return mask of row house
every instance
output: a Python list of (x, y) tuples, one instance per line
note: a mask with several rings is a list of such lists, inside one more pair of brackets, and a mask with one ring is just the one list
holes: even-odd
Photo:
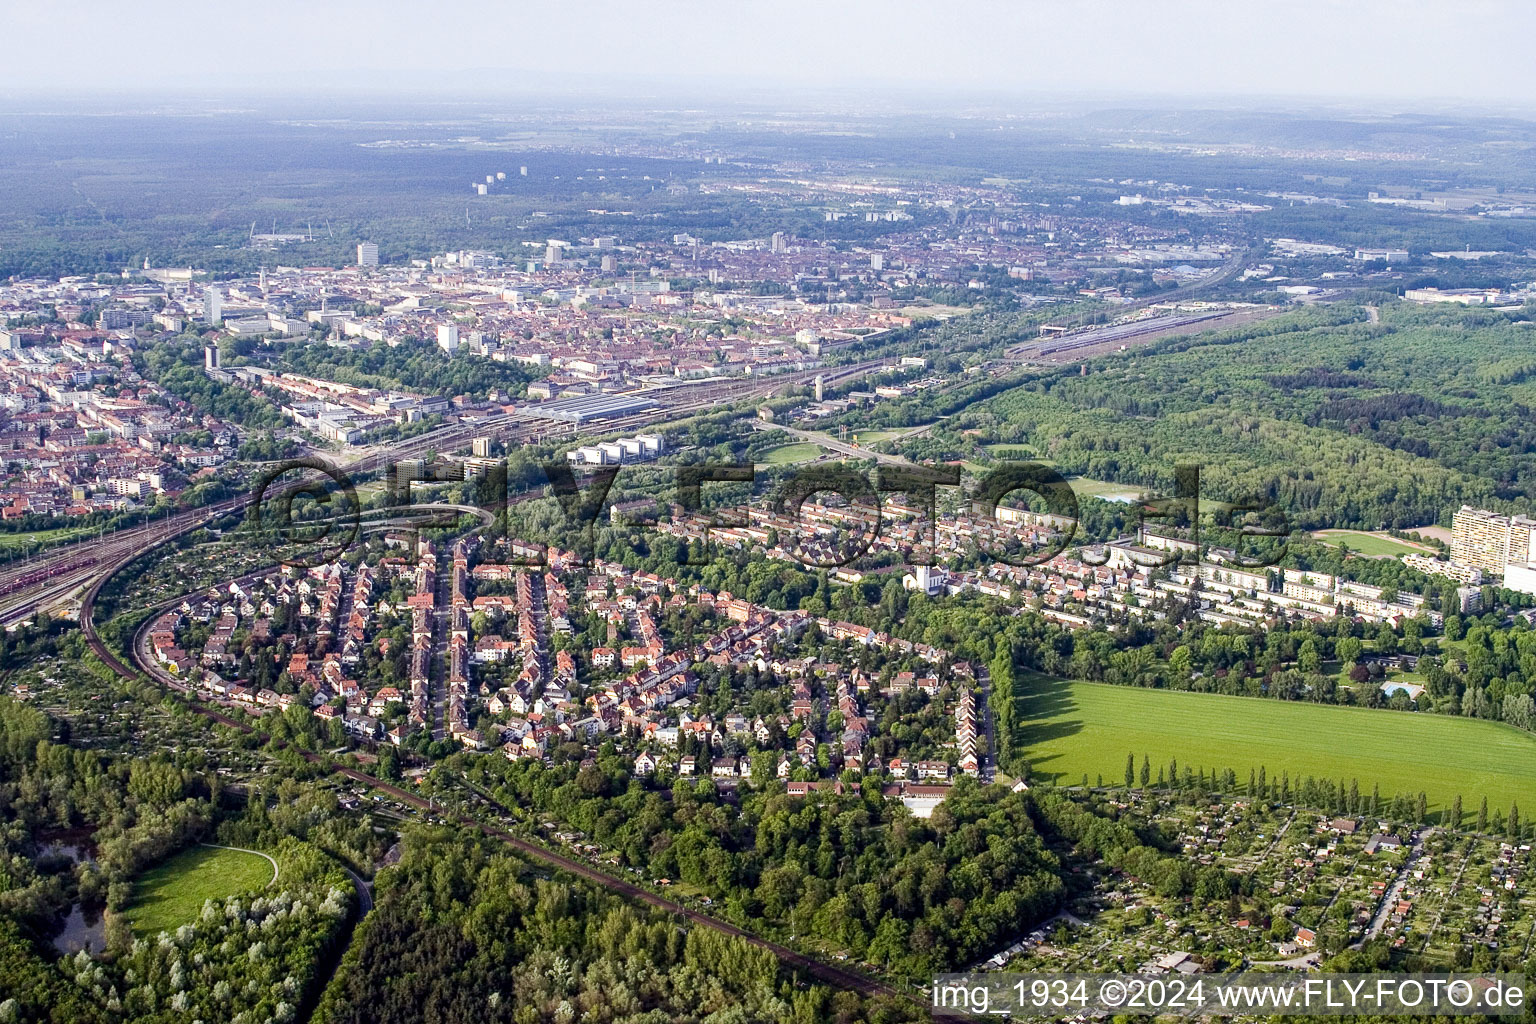
[(959, 769), (966, 774), (974, 776), (979, 775), (980, 765), (976, 749), (976, 713), (974, 693), (970, 688), (963, 688), (957, 701), (955, 714), (956, 722), (956, 735)]

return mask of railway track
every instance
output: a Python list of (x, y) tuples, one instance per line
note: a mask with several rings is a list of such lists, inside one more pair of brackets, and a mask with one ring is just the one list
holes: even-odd
[[(1243, 271), (1250, 262), (1262, 255), (1262, 248), (1254, 248), (1235, 253), (1213, 273), (1204, 278), (1158, 295), (1136, 300), (1113, 308), (1116, 316), (1155, 305), (1180, 301), (1227, 283)], [(1091, 347), (1094, 342), (1076, 345), (1077, 336), (1069, 334), (1054, 339), (1042, 338), (1010, 346), (1004, 351), (1009, 357), (1030, 354), (1041, 355), (1064, 352), (1079, 348)], [(1068, 317), (1056, 325), (1064, 327), (1082, 327), (1092, 312), (1087, 312)], [(1041, 351), (1041, 346), (1050, 346), (1050, 352)]]
[(1007, 353), (1012, 356), (1027, 355), (1040, 358), (1120, 343), (1127, 343), (1181, 331), (1200, 324), (1214, 326), (1217, 321), (1232, 315), (1232, 311), (1214, 311), (1187, 315), (1155, 317), (1148, 320), (1098, 328), (1054, 338), (1044, 337), (1011, 347)]
[[(824, 370), (800, 371), (764, 379), (750, 378), (696, 385), (684, 384), (657, 394), (659, 408), (638, 415), (584, 425), (562, 424), (532, 416), (526, 411), (494, 414), (472, 422), (451, 424), (338, 465), (335, 470), (349, 477), (377, 472), (402, 459), (420, 457), (429, 451), (455, 448), (480, 435), (495, 434), (520, 443), (534, 437), (573, 434), (584, 429), (606, 433), (640, 428), (665, 418), (742, 401), (759, 400), (784, 387), (806, 383), (819, 373), (834, 381), (863, 373), (884, 364), (885, 360), (872, 360)], [(8, 625), (63, 602), (127, 553), (138, 553), (232, 513), (245, 511), (253, 496), (241, 495), (205, 507), (183, 511), (156, 521), (115, 531), (90, 544), (72, 544), (0, 572), (0, 625)]]
[[(388, 795), (418, 813), (446, 815), (459, 825), (501, 842), (524, 856), (628, 898), (636, 900), (700, 926), (728, 935), (769, 951), (783, 963), (825, 983), (869, 997), (912, 998), (886, 983), (851, 969), (822, 961), (686, 906), (587, 863), (549, 849), (467, 815), (445, 814), (417, 795), (359, 770), (332, 764), (311, 751), (295, 748), (307, 762), (327, 768), (330, 772)], [(91, 650), (111, 671), (129, 682), (145, 676), (183, 695), (191, 711), (246, 735), (261, 735), (256, 728), (198, 700), (193, 689), (175, 679), (147, 659), (140, 665), (141, 642), (154, 620), (153, 613), (136, 632), (130, 645), (138, 671), (123, 661), (98, 635), (94, 621), (94, 604), (103, 585), (132, 558), (123, 559), (89, 586), (82, 600), (81, 625)], [(973, 1018), (934, 1012), (931, 1018), (939, 1024), (960, 1024)], [(155, 605), (155, 613), (179, 603), (185, 595)]]

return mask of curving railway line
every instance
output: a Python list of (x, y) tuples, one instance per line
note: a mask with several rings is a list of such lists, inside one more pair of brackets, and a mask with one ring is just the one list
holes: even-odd
[[(117, 563), (226, 515), (246, 509), (253, 496), (243, 495), (143, 524), (114, 531), (95, 541), (76, 542), (0, 571), (0, 626), (10, 625), (55, 606), (113, 570)], [(764, 379), (752, 378), (684, 384), (655, 394), (659, 407), (639, 415), (593, 423), (590, 431), (606, 433), (640, 428), (664, 419), (740, 401), (759, 400), (787, 386), (804, 384), (820, 373), (832, 382), (865, 373), (885, 364), (886, 360), (870, 360), (845, 366), (791, 373)], [(341, 473), (353, 476), (376, 472), (401, 459), (419, 457), (429, 451), (456, 448), (476, 436), (497, 435), (510, 442), (524, 443), (531, 439), (576, 433), (579, 428), (515, 412), (494, 414), (471, 423), (456, 423), (377, 449), (335, 468)]]
[[(256, 733), (253, 727), (199, 700), (189, 688), (140, 655), (138, 634), (133, 638), (134, 665), (127, 664), (99, 637), (94, 620), (94, 605), (104, 584), (138, 556), (199, 526), (248, 507), (252, 496), (241, 496), (200, 508), (181, 512), (152, 523), (115, 532), (90, 545), (74, 546), (0, 573), (0, 601), (12, 598), (0, 612), (0, 624), (20, 620), (82, 589), (80, 624), (91, 650), (111, 671), (128, 681), (146, 676), (183, 694), (192, 711), (239, 732)], [(883, 982), (853, 970), (813, 958), (664, 897), (620, 877), (467, 816), (453, 815), (456, 822), (504, 843), (525, 856), (629, 898), (644, 902), (693, 924), (736, 937), (773, 953), (780, 961), (827, 984), (866, 995), (901, 998), (905, 995)], [(834, 382), (869, 372), (886, 361), (872, 360), (827, 370), (798, 372), (769, 379), (680, 387), (661, 396), (661, 408), (642, 415), (596, 423), (603, 433), (648, 425), (659, 419), (739, 401), (765, 398), (785, 386), (803, 384), (819, 373)], [(513, 442), (551, 434), (551, 423), (515, 414), (500, 414), (469, 424), (455, 424), (381, 449), (337, 468), (351, 475), (374, 471), (392, 462), (507, 428), (501, 436)], [(369, 786), (418, 811), (432, 813), (429, 803), (415, 794), (352, 768), (331, 765), (329, 770), (360, 784)], [(968, 1018), (935, 1013), (934, 1021), (960, 1021)], [(311, 763), (324, 763), (313, 751), (299, 751)]]
[[(455, 823), (499, 841), (527, 857), (631, 899), (637, 900), (689, 922), (742, 940), (771, 952), (783, 963), (829, 985), (871, 997), (912, 998), (888, 984), (857, 971), (811, 957), (655, 893), (625, 879), (465, 815), (448, 814)], [(93, 653), (118, 676), (131, 681), (145, 676), (182, 694), (191, 710), (224, 726), (250, 735), (259, 733), (254, 727), (198, 700), (193, 689), (168, 674), (142, 651), (142, 642), (155, 618), (152, 614), (136, 632), (131, 645), (134, 667), (127, 664), (99, 638), (94, 621), (94, 604), (104, 583), (137, 554), (119, 560), (90, 584), (83, 597), (80, 616), (82, 630)], [(374, 789), (423, 814), (444, 814), (418, 795), (355, 769), (332, 764), (327, 768), (335, 774)], [(942, 1024), (961, 1024), (974, 1018), (934, 1011), (931, 1019)], [(312, 764), (326, 766), (324, 759), (311, 751), (299, 749), (299, 754)], [(185, 594), (156, 605), (156, 612), (180, 602)], [(481, 510), (453, 505), (471, 513), (483, 514)]]

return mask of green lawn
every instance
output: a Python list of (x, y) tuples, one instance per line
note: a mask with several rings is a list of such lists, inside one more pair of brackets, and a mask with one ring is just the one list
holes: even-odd
[(95, 528), (73, 527), (61, 527), (56, 529), (19, 533), (0, 532), (0, 550), (18, 548), (31, 544), (46, 547), (65, 542), (87, 534), (95, 535)]
[(818, 445), (812, 442), (799, 442), (772, 448), (762, 455), (760, 461), (767, 465), (780, 465), (806, 461), (813, 459), (823, 453), (823, 449)]
[(1033, 674), (1020, 683), (1020, 742), (1036, 773), (1071, 783), (1086, 773), (1094, 781), (1101, 772), (1107, 784), (1121, 784), (1127, 753), (1134, 753), (1138, 769), (1144, 754), (1150, 756), (1154, 773), (1172, 759), (1196, 769), (1233, 770), (1245, 785), (1250, 768), (1265, 767), (1270, 778), (1279, 776), (1357, 779), (1365, 792), (1378, 783), (1385, 799), (1396, 793), (1426, 792), (1431, 809), (1447, 806), (1459, 793), (1469, 813), (1486, 794), (1491, 809), (1507, 810), (1513, 800), (1536, 807), (1536, 737), (1492, 722), (1414, 713), (1308, 704), (1066, 681)]
[(851, 444), (855, 441), (862, 446), (866, 446), (889, 440), (901, 436), (908, 431), (901, 429), (851, 429), (848, 440)]
[(981, 446), (984, 451), (994, 458), (1002, 460), (1027, 461), (1047, 465), (1053, 464), (1053, 460), (1041, 457), (1032, 446), (1016, 443), (988, 443)]
[(181, 852), (135, 879), (133, 900), (125, 912), (136, 936), (151, 936), (195, 920), (207, 899), (221, 900), (234, 895), (260, 890), (273, 880), (273, 867), (265, 858), (245, 852), (198, 846)]
[(1109, 481), (1104, 481), (1083, 477), (1069, 477), (1068, 481), (1074, 492), (1080, 495), (1099, 497), (1108, 500), (1135, 500), (1143, 493), (1143, 489), (1135, 486)]
[(1432, 554), (1427, 548), (1413, 546), (1387, 536), (1356, 531), (1338, 530), (1328, 530), (1315, 533), (1314, 537), (1323, 542), (1335, 545), (1343, 541), (1352, 552), (1372, 557), (1392, 558), (1403, 554)]

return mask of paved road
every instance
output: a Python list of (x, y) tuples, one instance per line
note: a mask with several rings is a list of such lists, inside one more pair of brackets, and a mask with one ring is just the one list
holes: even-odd
[[(83, 590), (90, 591), (128, 561), (173, 538), (231, 513), (242, 513), (252, 502), (253, 495), (243, 494), (212, 505), (185, 510), (141, 526), (126, 527), (87, 542), (52, 548), (42, 555), (0, 568), (0, 625), (21, 621), (43, 610), (59, 607)], [(639, 429), (685, 414), (763, 398), (783, 388), (805, 384), (819, 373), (834, 381), (864, 374), (886, 363), (878, 359), (824, 369), (800, 371), (767, 378), (748, 377), (683, 385), (650, 395), (659, 405), (635, 416), (599, 421), (588, 429), (602, 433)], [(359, 450), (358, 457), (336, 463), (334, 472), (347, 479), (379, 471), (400, 460), (424, 455), (429, 451), (452, 451), (476, 436), (490, 435), (517, 442), (559, 433), (574, 435), (581, 431), (571, 425), (535, 418), (525, 409), (447, 425), (394, 444)], [(310, 481), (323, 479), (316, 473)]]
[(904, 441), (910, 438), (923, 436), (929, 433), (941, 423), (949, 418), (949, 413), (940, 416), (932, 422), (909, 429), (893, 438), (894, 441)]
[[(581, 861), (547, 849), (467, 816), (451, 815), (455, 823), (495, 838), (522, 854), (622, 895), (645, 903), (698, 925), (732, 936), (772, 952), (781, 961), (828, 984), (867, 995), (910, 999), (910, 995), (854, 970), (818, 960), (673, 901)], [(81, 627), (94, 654), (109, 668), (124, 679), (137, 680), (140, 674), (120, 659), (98, 636), (92, 612), (99, 589), (108, 577), (104, 576), (91, 585), (82, 602)], [(237, 731), (254, 735), (258, 730), (195, 699), (190, 688), (167, 676), (154, 663), (141, 661), (142, 654), (135, 643), (134, 658), (145, 673), (188, 696), (189, 709)], [(331, 764), (330, 771), (385, 793), (400, 803), (421, 812), (433, 813), (430, 803), (415, 794), (354, 769)], [(958, 1024), (968, 1019), (935, 1011), (933, 1021)], [(312, 763), (323, 764), (321, 756), (300, 748), (297, 753)]]
[(879, 452), (850, 443), (836, 440), (823, 433), (803, 430), (782, 425), (754, 421), (754, 426), (761, 430), (778, 430), (796, 438), (814, 443), (829, 450), (857, 459), (873, 459), (881, 464), (906, 466), (913, 465), (909, 460), (901, 456)]
[(1424, 837), (1423, 831), (1414, 835), (1408, 855), (1396, 878), (1386, 891), (1369, 926), (1361, 938), (1351, 945), (1350, 949), (1360, 949), (1367, 942), (1378, 936), (1405, 885), (1414, 864), (1422, 852)]
[(1320, 960), (1321, 956), (1320, 952), (1313, 952), (1302, 956), (1284, 960), (1260, 961), (1250, 961), (1250, 967), (1281, 967), (1297, 969), (1309, 969), (1315, 967)]
[(357, 890), (359, 898), (359, 920), (373, 909), (374, 905), (373, 892), (373, 882), (364, 879), (350, 868), (343, 865), (343, 869), (352, 880)]
[(989, 670), (982, 666), (979, 678), (982, 694), (980, 699), (982, 722), (987, 754), (981, 758), (980, 767), (981, 782), (988, 784), (994, 782), (997, 765), (997, 750), (995, 732), (995, 721), (991, 704), (992, 684)]
[[(1261, 247), (1235, 253), (1213, 273), (1193, 282), (1159, 294), (1113, 307), (1112, 312), (1114, 316), (1122, 316), (1129, 312), (1156, 304), (1179, 301), (1221, 285), (1238, 275), (1251, 261), (1261, 257), (1265, 249)], [(1104, 310), (1096, 308), (1052, 320), (1060, 326), (1082, 326), (1091, 315)], [(1009, 347), (1007, 351), (1010, 355), (1023, 351), (1040, 343), (1036, 340)]]
[(449, 654), (451, 625), (452, 564), (450, 543), (438, 552), (437, 567), (434, 578), (434, 607), (430, 618), (431, 638), (428, 684), (428, 698), (430, 703), (432, 737), (435, 742), (446, 738), (449, 695), (448, 675), (450, 671)]

